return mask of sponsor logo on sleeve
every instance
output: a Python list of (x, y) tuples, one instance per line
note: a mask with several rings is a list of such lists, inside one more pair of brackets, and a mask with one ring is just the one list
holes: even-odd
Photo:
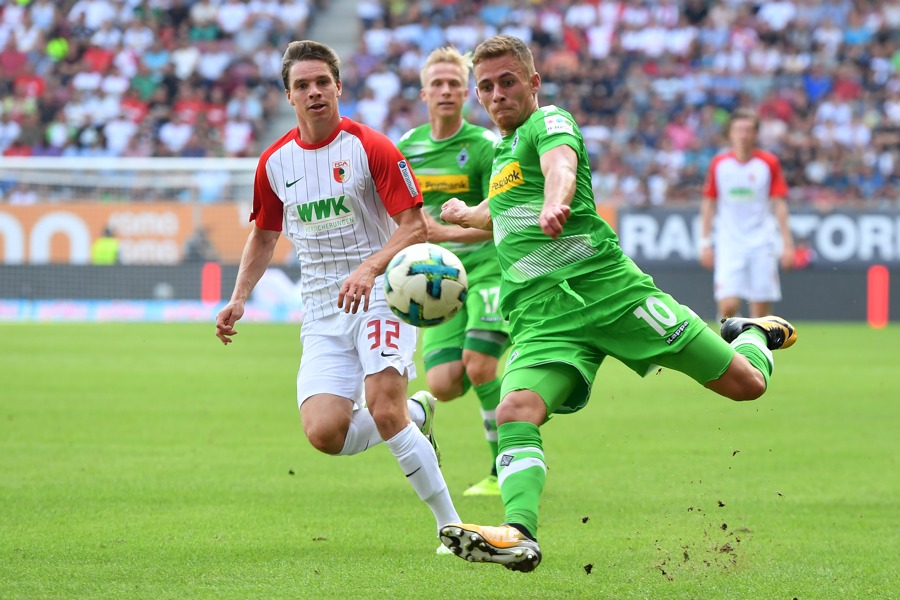
[(562, 133), (574, 135), (574, 130), (572, 122), (563, 116), (558, 114), (545, 117), (544, 122), (547, 135), (552, 135)]
[(411, 171), (406, 160), (401, 160), (397, 163), (402, 177), (406, 185), (411, 197), (417, 197), (419, 192), (417, 188)]

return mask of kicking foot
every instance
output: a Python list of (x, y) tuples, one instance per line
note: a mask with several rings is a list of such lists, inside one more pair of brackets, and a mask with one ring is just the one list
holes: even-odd
[(735, 317), (723, 319), (720, 330), (721, 338), (730, 343), (744, 331), (752, 327), (760, 331), (765, 335), (768, 349), (772, 350), (788, 348), (795, 343), (798, 337), (797, 331), (788, 321), (776, 316), (768, 316), (759, 318), (741, 318)]
[(440, 536), (442, 543), (458, 556), (470, 562), (488, 562), (500, 564), (511, 570), (526, 572), (533, 571), (539, 564), (542, 557), (539, 545), (514, 527), (508, 525), (496, 526), (483, 526), (467, 524), (452, 524), (441, 528)]

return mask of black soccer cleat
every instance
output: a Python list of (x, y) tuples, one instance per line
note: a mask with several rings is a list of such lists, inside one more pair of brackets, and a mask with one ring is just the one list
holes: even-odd
[(734, 317), (721, 319), (720, 335), (725, 341), (730, 343), (743, 332), (753, 327), (765, 334), (768, 349), (773, 350), (787, 348), (793, 345), (798, 337), (796, 329), (785, 319), (775, 316), (767, 316), (758, 318), (742, 318)]

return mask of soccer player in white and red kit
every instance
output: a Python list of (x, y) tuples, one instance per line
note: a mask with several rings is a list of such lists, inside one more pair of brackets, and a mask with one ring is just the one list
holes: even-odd
[(774, 154), (756, 148), (758, 118), (752, 110), (738, 108), (730, 117), (726, 131), (732, 149), (715, 157), (711, 162), (704, 187), (700, 215), (700, 261), (703, 266), (714, 270), (714, 292), (720, 318), (739, 314), (742, 300), (747, 300), (751, 318), (770, 315), (772, 303), (781, 300), (779, 261), (784, 269), (791, 268), (793, 257), (793, 241), (788, 221), (787, 187), (779, 160)]
[(389, 260), (403, 247), (425, 241), (427, 229), (421, 207), (421, 192), (405, 158), (386, 136), (339, 115), (339, 98), (342, 88), (337, 54), (329, 47), (313, 41), (294, 41), (284, 53), (282, 75), (288, 102), (294, 107), (299, 125), (270, 146), (261, 156), (255, 178), (251, 231), (243, 252), (232, 298), (217, 316), (217, 335), (224, 344), (230, 343), (250, 293), (266, 269), (282, 232), (293, 242), (300, 264), (304, 322), (300, 333), (303, 350), (297, 381), (297, 395), (304, 432), (313, 447), (330, 455), (356, 454), (384, 440), (418, 495), (432, 510), (439, 527), (459, 519), (442, 476), (431, 430), (435, 397), (421, 391), (407, 401), (407, 381), (415, 376), (416, 329), (396, 319), (384, 300), (382, 277)]

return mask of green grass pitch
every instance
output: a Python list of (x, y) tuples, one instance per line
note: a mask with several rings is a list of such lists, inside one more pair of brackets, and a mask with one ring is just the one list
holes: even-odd
[[(210, 325), (120, 324), (3, 324), (0, 354), (0, 598), (262, 598), (618, 598), (879, 599), (898, 597), (900, 549), (900, 331), (895, 324), (878, 332), (856, 324), (800, 323), (797, 346), (779, 353), (770, 391), (761, 400), (739, 404), (717, 397), (678, 373), (664, 372), (642, 380), (613, 360), (602, 366), (590, 405), (579, 414), (553, 418), (543, 429), (549, 472), (542, 503), (540, 538), (545, 560), (533, 574), (513, 573), (495, 565), (468, 564), (452, 556), (436, 556), (434, 522), (383, 445), (356, 457), (328, 457), (314, 451), (303, 437), (293, 389), (300, 351), (297, 325), (241, 324), (234, 344), (223, 348)], [(499, 498), (463, 498), (461, 491), (487, 473), (488, 459), (475, 397), (471, 395), (439, 407), (436, 425), (444, 456), (444, 473), (463, 519), (495, 525), (503, 519)]]

